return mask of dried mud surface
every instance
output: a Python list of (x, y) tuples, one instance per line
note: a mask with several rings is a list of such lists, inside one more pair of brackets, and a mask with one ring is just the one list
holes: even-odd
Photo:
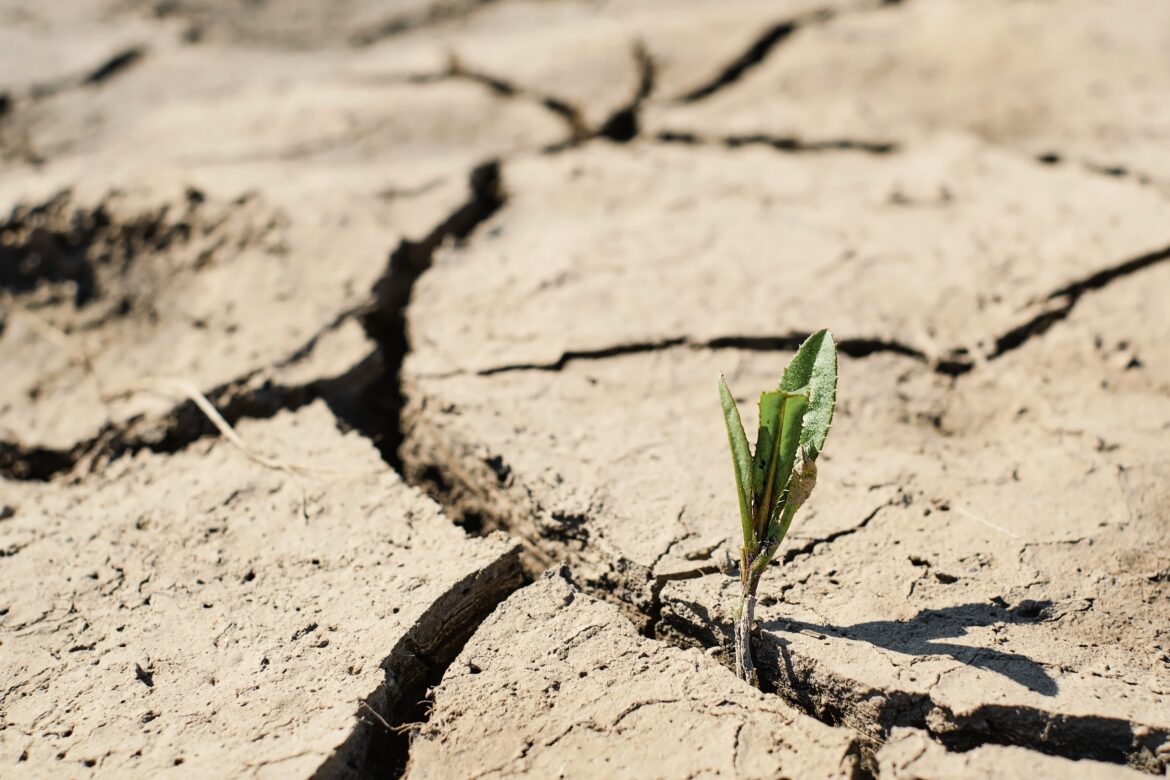
[[(851, 732), (819, 723), (776, 699), (744, 686), (729, 686), (725, 669), (697, 649), (683, 650), (640, 636), (615, 607), (586, 595), (565, 579), (570, 572), (555, 570), (502, 603), (470, 640), (434, 692), (435, 703), (429, 722), (413, 745), (409, 778), (446, 777), (450, 766), (476, 766), (478, 776), (638, 777), (648, 771), (658, 776), (759, 777), (853, 777), (858, 759), (857, 739)], [(637, 764), (621, 759), (610, 747), (616, 743), (641, 758)], [(492, 701), (490, 717), (485, 718), (484, 701)]]
[[(0, 776), (543, 777), (1142, 777), (1170, 773), (1170, 261), (1167, 12), (1144, 2), (901, 0), (621, 2), (442, 0), (259, 3), (84, 0), (61, 6), (0, 3)], [(817, 488), (763, 582), (756, 647), (764, 692), (741, 685), (728, 668), (738, 522), (714, 383), (723, 372), (748, 416), (806, 333), (828, 325), (842, 350), (839, 408)]]
[(100, 476), (74, 486), (22, 485), (1, 536), (7, 556), (3, 589), (5, 725), (2, 760), (8, 765), (100, 767), (103, 772), (147, 775), (178, 767), (194, 775), (273, 776), (311, 773), (327, 762), (362, 766), (366, 744), (352, 735), (359, 724), (386, 716), (449, 647), (522, 580), (516, 546), (504, 537), (470, 541), (443, 517), (437, 506), (385, 469), (375, 449), (355, 434), (340, 434), (328, 409), (321, 402), (239, 426), (239, 434), (256, 450), (329, 463), (331, 471), (293, 479), (242, 459), (238, 450), (223, 439), (173, 455), (144, 454), (119, 460)]

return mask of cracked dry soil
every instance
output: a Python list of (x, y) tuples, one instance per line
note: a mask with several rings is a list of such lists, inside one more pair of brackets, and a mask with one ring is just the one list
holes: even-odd
[[(1169, 12), (1146, 2), (902, 0), (598, 2), (514, 0), (260, 3), (84, 1), (0, 9), (0, 776), (21, 777), (543, 777), (1142, 778), (1170, 772), (1170, 233)], [(727, 669), (737, 523), (714, 381), (724, 372), (745, 401), (773, 381), (804, 334), (832, 327), (842, 349), (839, 411), (818, 486), (763, 584), (756, 647), (764, 691), (748, 689)]]

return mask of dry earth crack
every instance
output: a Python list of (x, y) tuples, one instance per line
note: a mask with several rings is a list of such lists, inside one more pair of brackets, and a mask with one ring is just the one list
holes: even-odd
[(496, 0), (446, 0), (448, 1), (425, 6), (422, 10), (394, 15), (354, 33), (350, 38), (351, 45), (359, 47), (370, 46), (386, 39), (400, 36), (466, 18), (488, 5), (492, 4)]
[[(848, 725), (879, 744), (897, 727), (908, 726), (923, 730), (949, 751), (965, 751), (987, 744), (1015, 745), (1065, 758), (1098, 760), (1156, 771), (1160, 765), (1156, 750), (1170, 735), (1155, 729), (1138, 729), (1128, 721), (1110, 717), (1070, 715), (1037, 707), (986, 704), (959, 714), (920, 692), (887, 687), (873, 688), (821, 668), (816, 658), (792, 650), (782, 631), (823, 632), (823, 626), (791, 623), (772, 627), (761, 643), (760, 669), (769, 687), (787, 701), (829, 725)], [(554, 537), (542, 536), (535, 526), (516, 522), (514, 513), (501, 509), (511, 502), (498, 494), (510, 488), (501, 482), (476, 479), (481, 467), (469, 463), (451, 471), (449, 464), (431, 466), (443, 470), (446, 492), (436, 491), (434, 483), (428, 485), (433, 497), (455, 514), (473, 512), (482, 519), (484, 527), (502, 529), (574, 568), (574, 582), (590, 595), (621, 605), (643, 635), (677, 645), (697, 645), (710, 650), (727, 646), (728, 629), (707, 605), (688, 603), (689, 620), (663, 616), (663, 592), (670, 583), (693, 580), (721, 573), (713, 564), (657, 575), (629, 561), (609, 559), (596, 546), (570, 547)], [(887, 505), (882, 504), (852, 526), (793, 548), (784, 557), (785, 563), (866, 528)], [(1015, 656), (957, 645), (952, 650), (940, 643), (934, 653), (964, 652), (965, 664), (1010, 663)], [(1022, 604), (1019, 612), (1004, 608), (998, 620), (1030, 622), (1032, 612)], [(485, 476), (493, 471), (484, 465)], [(848, 627), (841, 636), (850, 636)]]
[(824, 8), (809, 13), (775, 23), (755, 39), (744, 52), (729, 62), (714, 76), (706, 82), (691, 89), (676, 98), (676, 102), (691, 103), (705, 99), (741, 80), (745, 74), (762, 63), (774, 49), (782, 44), (800, 29), (811, 24), (823, 23), (833, 18), (836, 13), (835, 9)]
[[(865, 636), (845, 627), (837, 629), (795, 621), (782, 621), (764, 626), (769, 630), (759, 635), (757, 642), (758, 666), (764, 686), (798, 708), (829, 725), (846, 725), (877, 745), (884, 742), (895, 728), (908, 727), (923, 730), (950, 752), (964, 752), (986, 745), (1013, 745), (1074, 760), (1088, 759), (1126, 765), (1159, 775), (1164, 768), (1160, 747), (1170, 736), (1165, 730), (1136, 727), (1126, 720), (1094, 715), (1072, 715), (1030, 706), (983, 704), (958, 714), (926, 693), (894, 687), (875, 687), (824, 669), (814, 654), (801, 652), (784, 635), (788, 631), (817, 637), (827, 630), (839, 637), (865, 641)], [(710, 621), (701, 625), (683, 621), (675, 611), (660, 628), (661, 634), (678, 643), (692, 642), (710, 650), (726, 647), (730, 639), (730, 625)], [(959, 666), (989, 662), (987, 651), (958, 645), (951, 651), (940, 643), (936, 653), (960, 652), (968, 655)], [(1004, 610), (999, 619), (1027, 621), (1015, 610)], [(709, 612), (691, 603), (689, 612), (707, 617)], [(1004, 661), (1011, 659), (997, 650), (993, 653)]]
[(750, 146), (761, 146), (771, 148), (784, 153), (799, 154), (835, 152), (856, 152), (873, 155), (884, 155), (898, 152), (900, 145), (893, 141), (847, 138), (836, 138), (809, 140), (795, 136), (780, 136), (760, 134), (744, 135), (731, 135), (712, 138), (688, 132), (665, 130), (659, 133), (655, 139), (659, 142), (694, 146), (717, 145), (732, 149)]
[(95, 87), (121, 75), (132, 67), (137, 65), (145, 58), (147, 51), (146, 46), (131, 46), (116, 52), (89, 71), (71, 76), (66, 76), (53, 81), (33, 85), (29, 90), (29, 96), (34, 100), (50, 97), (71, 89)]
[(385, 682), (361, 701), (355, 714), (358, 723), (350, 737), (312, 777), (318, 779), (360, 777), (401, 777), (409, 761), (410, 739), (429, 718), (428, 690), (437, 684), (479, 626), (495, 608), (527, 582), (514, 549), (512, 554), (498, 560), (489, 567), (458, 582), (432, 604), (380, 664), (385, 673)]
[[(411, 374), (403, 367), (413, 347), (408, 321), (414, 290), (445, 244), (467, 241), (508, 203), (501, 160), (491, 158), (469, 172), (469, 196), (438, 223), (422, 221), (421, 238), (404, 239), (391, 252), (369, 303), (341, 311), (293, 351), (273, 363), (270, 353), (259, 366), (205, 392), (228, 423), (268, 417), (324, 399), (340, 427), (352, 428), (376, 445), (385, 463), (432, 497), (469, 537), (502, 530), (516, 548), (487, 568), (446, 588), (381, 661), (385, 681), (355, 705), (358, 726), (315, 777), (401, 775), (407, 766), (413, 736), (429, 715), (428, 688), (438, 683), (493, 609), (551, 564), (564, 564), (563, 577), (585, 592), (618, 606), (643, 636), (667, 644), (701, 647), (716, 655), (728, 645), (729, 627), (710, 599), (688, 601), (686, 587), (698, 592), (732, 574), (712, 559), (721, 537), (697, 524), (667, 541), (623, 546), (614, 525), (602, 529), (599, 518), (617, 516), (622, 495), (603, 483), (561, 490), (562, 473), (576, 487), (571, 471), (550, 467), (536, 474), (530, 454), (492, 440), (493, 427), (455, 436), (408, 405), (451, 401), (452, 415), (466, 414), (463, 397), (430, 398), (429, 390), (411, 383), (460, 376), (476, 379), (511, 374), (497, 383), (523, 385), (508, 401), (550, 392), (544, 382), (588, 382), (605, 389), (604, 368), (580, 378), (565, 369), (578, 363), (677, 350), (666, 362), (688, 352), (725, 350), (762, 353), (794, 350), (807, 332), (685, 336), (686, 323), (613, 335), (585, 343), (561, 342), (531, 363), (513, 352), (495, 360), (504, 364), (447, 373)], [(776, 620), (762, 627), (759, 664), (768, 691), (828, 725), (854, 728), (871, 747), (885, 741), (897, 727), (919, 729), (948, 751), (965, 752), (988, 744), (1010, 745), (1073, 759), (1093, 759), (1163, 772), (1170, 732), (1137, 726), (1138, 720), (1062, 711), (1061, 706), (982, 704), (958, 709), (943, 690), (964, 668), (988, 668), (989, 663), (1014, 673), (1043, 695), (1054, 695), (1057, 677), (1071, 668), (1034, 661), (1001, 645), (972, 647), (936, 636), (901, 639), (904, 645), (880, 636), (873, 624), (829, 625), (806, 620)], [(735, 148), (760, 147), (786, 154), (857, 153), (843, 160), (818, 158), (815, 163), (887, 165), (868, 156), (892, 155), (902, 151), (900, 142), (860, 136), (709, 134), (672, 130), (643, 135), (643, 111), (667, 73), (640, 40), (631, 49), (638, 83), (626, 103), (593, 125), (579, 105), (498, 75), (474, 69), (452, 56), (447, 70), (401, 77), (418, 85), (459, 79), (489, 90), (498, 109), (511, 99), (540, 106), (565, 124), (564, 140), (541, 150), (546, 155), (603, 139), (616, 144), (647, 144), (633, 150), (675, 154), (654, 144)], [(1026, 321), (997, 334), (1003, 320), (970, 349), (959, 345), (941, 352), (924, 344), (866, 335), (841, 339), (838, 349), (847, 356), (904, 358), (927, 371), (909, 372), (911, 383), (931, 371), (951, 378), (981, 370), (985, 363), (1022, 347), (1068, 318), (1084, 296), (1170, 260), (1170, 246), (1122, 260), (1061, 285), (1015, 310)], [(164, 414), (109, 425), (65, 450), (0, 440), (0, 477), (14, 480), (63, 480), (135, 451), (178, 453), (217, 429), (192, 401), (177, 404)], [(858, 10), (872, 10), (900, 3), (876, 0), (855, 7), (826, 7), (772, 23), (758, 32), (743, 51), (664, 103), (698, 103), (739, 85), (801, 32)], [(450, 0), (394, 14), (352, 34), (350, 44), (356, 48), (469, 18), (494, 0)], [(893, 501), (873, 507), (872, 495), (837, 517), (853, 524), (809, 539), (792, 539), (778, 562), (800, 566), (826, 553), (825, 546), (854, 537), (829, 552), (871, 542)], [(337, 376), (289, 382), (272, 379), (277, 369), (295, 367), (326, 346), (327, 336), (359, 321), (374, 344), (369, 354)], [(889, 686), (830, 664), (798, 639), (801, 636), (862, 644), (889, 665), (934, 678), (926, 693), (901, 680)], [(139, 46), (122, 49), (88, 71), (32, 88), (29, 101), (66, 90), (97, 88), (135, 68), (148, 50)], [(93, 296), (93, 265), (64, 263), (17, 277), (0, 267), (0, 285), (18, 291), (46, 280), (75, 282), (79, 297)], [(969, 625), (1010, 624), (1045, 620), (1043, 607), (1021, 601), (1011, 608), (1002, 598), (950, 608), (978, 613)], [(576, 440), (604, 444), (604, 431), (595, 434), (588, 423), (563, 438), (549, 437), (549, 447), (569, 449)], [(305, 646), (324, 633), (316, 621), (280, 634)], [(660, 507), (649, 499), (636, 509), (669, 525), (677, 503)], [(0, 558), (17, 564), (38, 553), (17, 542), (0, 549)], [(618, 712), (612, 728), (636, 711), (655, 704), (678, 703), (678, 698), (642, 699)], [(1079, 163), (1100, 176), (1150, 180), (1120, 167)], [(657, 457), (668, 444), (634, 442), (619, 454)], [(753, 747), (750, 738), (741, 746), (744, 723), (734, 730), (733, 766)], [(165, 675), (136, 665), (143, 687), (162, 686)], [(591, 623), (567, 638), (565, 650), (597, 633), (599, 623)], [(576, 728), (602, 730), (592, 721), (575, 723), (543, 745), (556, 743)], [(920, 628), (947, 610), (923, 610), (910, 622)], [(0, 118), (24, 97), (0, 93)], [(285, 745), (287, 754), (254, 765), (255, 768), (306, 755)], [(857, 773), (877, 777), (876, 760), (867, 754)], [(679, 156), (708, 154), (722, 165), (729, 153), (677, 150)], [(763, 152), (757, 155), (773, 163), (804, 163)], [(1019, 552), (1021, 565), (1029, 544), (1076, 544), (1076, 541), (1026, 542)], [(563, 377), (521, 376), (521, 372), (565, 372)], [(337, 148), (354, 144), (355, 135), (338, 136)], [(1040, 155), (1041, 164), (1059, 164), (1060, 155)], [(93, 645), (77, 644), (70, 652), (92, 652)], [(1150, 575), (1150, 582), (1165, 582), (1166, 571)], [(925, 377), (954, 391), (956, 383)], [(413, 193), (387, 191), (386, 199)], [(0, 522), (10, 508), (0, 502)], [(377, 122), (360, 132), (379, 132)]]
[[(373, 288), (373, 304), (343, 310), (292, 352), (266, 369), (258, 369), (204, 392), (207, 399), (232, 426), (241, 419), (269, 418), (282, 410), (295, 410), (319, 398), (324, 399), (343, 423), (362, 432), (378, 445), (389, 464), (396, 465), (401, 436), (398, 420), (398, 372), (408, 347), (403, 313), (416, 280), (431, 264), (434, 251), (445, 241), (465, 238), (474, 228), (504, 204), (499, 162), (491, 161), (474, 168), (470, 176), (470, 198), (419, 241), (404, 239), (391, 254), (384, 277)], [(10, 479), (45, 481), (73, 469), (80, 463), (104, 462), (142, 450), (173, 454), (218, 430), (189, 399), (162, 417), (136, 417), (122, 424), (109, 423), (93, 437), (61, 450), (0, 440), (0, 474)], [(317, 349), (322, 339), (356, 316), (360, 317), (379, 349), (339, 376), (289, 386), (270, 381), (265, 374), (300, 363)], [(8, 285), (36, 283), (21, 277), (3, 281)], [(96, 225), (104, 225), (99, 213)]]
[(888, 504), (883, 504), (872, 511), (857, 524), (825, 536), (810, 540), (797, 547), (785, 547), (781, 563), (788, 564), (800, 556), (813, 554), (819, 546), (831, 544), (839, 539), (855, 534), (866, 528)]
[(391, 83), (397, 82), (422, 85), (455, 81), (464, 81), (482, 86), (497, 97), (509, 100), (526, 100), (540, 106), (550, 112), (566, 125), (567, 135), (565, 140), (553, 145), (553, 149), (560, 149), (581, 143), (592, 134), (580, 109), (569, 101), (555, 95), (537, 92), (508, 79), (467, 66), (456, 53), (451, 53), (446, 69), (435, 73), (419, 73), (390, 79)]
[(1037, 155), (1035, 159), (1042, 165), (1051, 166), (1056, 166), (1064, 164), (1078, 164), (1085, 170), (1102, 176), (1119, 179), (1129, 179), (1142, 186), (1152, 186), (1156, 184), (1155, 178), (1124, 164), (1112, 164), (1083, 160), (1070, 160), (1067, 156), (1056, 151), (1051, 151)]
[(410, 348), (405, 316), (416, 282), (431, 266), (435, 252), (445, 241), (462, 241), (506, 203), (499, 160), (492, 160), (475, 167), (469, 177), (470, 198), (419, 241), (405, 239), (391, 252), (385, 273), (373, 288), (374, 303), (363, 319), (366, 331), (380, 347), (382, 372), (362, 389), (362, 394), (373, 414), (369, 421), (357, 427), (375, 440), (385, 460), (401, 472), (400, 449), (402, 442), (400, 418), (405, 399), (400, 378), (403, 360)]
[[(46, 481), (74, 472), (75, 479), (116, 459), (142, 451), (173, 454), (208, 436), (219, 435), (220, 431), (192, 399), (185, 399), (165, 414), (148, 416), (139, 415), (121, 423), (107, 422), (97, 434), (66, 449), (26, 445), (13, 441), (0, 441), (0, 477), (23, 481)], [(269, 375), (276, 371), (294, 366), (310, 356), (323, 338), (354, 317), (358, 309), (348, 309), (328, 323), (290, 354), (267, 368), (254, 370), (204, 392), (206, 398), (230, 426), (244, 419), (267, 419), (284, 410), (294, 411), (318, 399), (324, 399), (343, 423), (353, 425), (358, 421), (359, 407), (353, 395), (353, 386), (363, 384), (380, 365), (370, 357), (340, 375), (316, 379), (300, 384), (275, 383)]]
[[(1115, 281), (1148, 269), (1170, 260), (1170, 247), (1165, 247), (1106, 267), (1044, 295), (1039, 313), (996, 337), (982, 359), (994, 360), (1047, 332), (1051, 327), (1067, 318), (1085, 295), (1103, 289)], [(734, 349), (765, 352), (794, 350), (809, 333), (794, 332), (775, 336), (725, 336), (697, 342), (685, 335), (581, 350), (566, 350), (556, 360), (549, 362), (517, 362), (480, 369), (477, 374), (482, 376), (521, 371), (561, 371), (569, 364), (579, 361), (600, 360), (626, 355), (660, 351), (683, 347), (694, 349)], [(891, 353), (928, 364), (938, 373), (950, 376), (963, 375), (976, 368), (978, 361), (972, 358), (967, 348), (953, 348), (944, 352), (942, 357), (930, 358), (926, 352), (907, 343), (879, 338), (845, 336), (838, 341), (838, 350), (851, 357), (860, 358), (879, 353)], [(452, 372), (435, 378), (458, 375), (463, 372)]]
[(842, 13), (873, 10), (901, 4), (902, 0), (880, 0), (874, 4), (851, 8), (823, 7), (774, 23), (755, 38), (742, 53), (728, 62), (710, 79), (686, 91), (674, 99), (677, 103), (692, 103), (702, 101), (742, 80), (746, 75), (759, 66), (775, 51), (801, 30), (830, 22)]
[[(1113, 282), (1170, 260), (1170, 246), (1116, 263), (1048, 293), (1043, 299), (1042, 310), (1031, 318), (1007, 331), (996, 338), (987, 358), (995, 359), (1022, 346), (1030, 340), (1043, 335), (1052, 327), (1068, 317), (1084, 295), (1103, 289)], [(958, 351), (953, 351), (955, 366), (964, 366), (963, 358)]]
[[(573, 362), (600, 360), (621, 356), (683, 348), (699, 350), (722, 350), (727, 349), (764, 352), (793, 351), (808, 337), (809, 333), (796, 332), (777, 336), (723, 336), (704, 341), (695, 341), (687, 336), (670, 337), (653, 341), (635, 342), (587, 350), (571, 350), (563, 352), (555, 361), (544, 363), (515, 363), (481, 369), (475, 373), (481, 377), (520, 371), (542, 371), (559, 372)], [(889, 353), (911, 358), (920, 362), (927, 362), (925, 353), (899, 342), (867, 337), (845, 337), (836, 341), (839, 351), (851, 357), (860, 358), (879, 353)], [(463, 372), (455, 372), (430, 378), (443, 378), (459, 375)]]
[[(626, 143), (638, 136), (641, 130), (639, 116), (642, 105), (654, 92), (656, 76), (656, 67), (653, 59), (643, 43), (638, 42), (633, 46), (632, 55), (639, 77), (638, 85), (629, 103), (616, 111), (600, 125), (596, 132), (597, 137), (605, 138), (618, 143)], [(549, 150), (555, 152), (568, 147), (557, 147)]]

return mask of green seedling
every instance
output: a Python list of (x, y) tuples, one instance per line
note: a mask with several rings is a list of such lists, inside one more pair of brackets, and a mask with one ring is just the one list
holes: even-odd
[(735, 618), (736, 675), (758, 687), (750, 646), (757, 589), (763, 573), (775, 555), (796, 514), (815, 486), (817, 475), (815, 462), (823, 447), (832, 421), (836, 397), (837, 357), (835, 344), (829, 331), (822, 330), (806, 338), (784, 371), (777, 390), (761, 393), (759, 404), (759, 430), (754, 452), (749, 447), (738, 409), (724, 378), (720, 379), (720, 394), (733, 462), (743, 539), (740, 564), (742, 593)]

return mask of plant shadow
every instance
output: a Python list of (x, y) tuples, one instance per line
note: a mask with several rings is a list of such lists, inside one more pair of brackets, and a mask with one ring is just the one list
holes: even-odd
[(821, 632), (866, 642), (891, 651), (916, 656), (948, 656), (966, 665), (991, 671), (1008, 678), (1034, 692), (1047, 696), (1055, 696), (1059, 690), (1056, 681), (1040, 664), (1023, 655), (985, 647), (979, 647), (936, 641), (966, 635), (968, 628), (989, 626), (998, 623), (1014, 624), (1043, 622), (1049, 614), (1052, 602), (1028, 600), (1011, 609), (991, 603), (971, 603), (938, 609), (924, 610), (908, 621), (873, 621), (844, 626), (823, 626), (796, 620), (775, 620), (764, 623), (761, 628), (773, 632), (793, 631)]

